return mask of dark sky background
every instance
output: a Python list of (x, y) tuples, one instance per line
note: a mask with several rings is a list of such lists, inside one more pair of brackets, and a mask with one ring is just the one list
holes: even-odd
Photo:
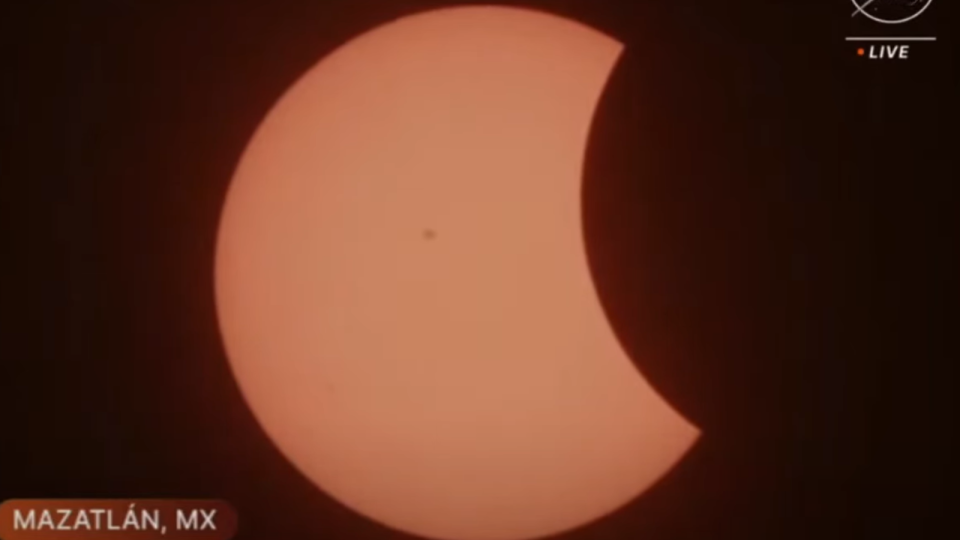
[[(693, 453), (656, 488), (615, 514), (563, 536), (564, 540), (931, 538), (955, 508), (954, 468), (958, 451), (956, 259), (957, 98), (956, 2), (940, 1), (910, 25), (886, 26), (852, 18), (850, 1), (530, 1), (519, 4), (574, 18), (622, 40), (628, 47), (597, 113), (584, 179), (584, 223), (596, 284), (615, 330), (651, 382), (706, 433)], [(388, 540), (404, 536), (354, 515), (315, 488), (283, 459), (256, 424), (231, 376), (218, 333), (212, 288), (213, 250), (220, 208), (236, 162), (260, 120), (289, 85), (337, 45), (392, 18), (450, 2), (367, 0), (311, 1), (216, 1), (53, 0), (0, 6), (4, 63), (0, 168), (3, 234), (0, 382), (0, 499), (43, 497), (170, 497), (227, 499), (240, 511), (240, 539), (310, 538)], [(937, 35), (939, 42), (914, 44), (910, 61), (868, 61), (844, 35)]]

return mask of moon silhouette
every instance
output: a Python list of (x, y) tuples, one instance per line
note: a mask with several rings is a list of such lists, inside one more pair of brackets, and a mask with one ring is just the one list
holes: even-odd
[(226, 197), (216, 251), (215, 287), (219, 319), (229, 361), (247, 404), (276, 446), (314, 484), (347, 507), (390, 528), (425, 537), (452, 540), (522, 540), (564, 532), (610, 514), (648, 489), (670, 470), (699, 438), (699, 430), (666, 403), (640, 374), (620, 346), (605, 317), (590, 276), (581, 226), (581, 173), (593, 114), (623, 45), (579, 23), (535, 11), (501, 7), (459, 7), (427, 12), (399, 19), (356, 38), (321, 61), (283, 96), (259, 127), (243, 156)]

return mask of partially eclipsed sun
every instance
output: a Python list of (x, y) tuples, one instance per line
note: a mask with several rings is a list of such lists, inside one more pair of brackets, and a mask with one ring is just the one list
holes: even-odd
[(644, 492), (674, 466), (698, 438), (699, 431), (669, 406), (635, 369), (608, 325), (589, 275), (580, 217), (581, 170), (594, 109), (622, 49), (619, 43), (580, 24), (534, 11), (495, 7), (467, 7), (435, 11), (404, 18), (365, 34), (332, 53), (294, 85), (263, 122), (241, 160), (226, 201), (216, 253), (217, 306), (229, 359), (245, 398), (273, 442), (310, 480), (341, 503), (387, 526), (421, 536), (454, 540), (520, 540), (560, 533), (605, 516)]

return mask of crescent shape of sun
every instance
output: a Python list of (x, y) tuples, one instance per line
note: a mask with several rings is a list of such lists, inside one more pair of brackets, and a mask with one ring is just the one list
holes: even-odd
[(259, 127), (242, 158), (226, 198), (216, 250), (215, 288), (219, 320), (230, 364), (245, 399), (273, 443), (311, 481), (338, 502), (387, 527), (428, 538), (451, 540), (521, 540), (556, 534), (590, 523), (624, 506), (662, 478), (696, 442), (700, 431), (667, 404), (637, 371), (611, 329), (592, 283), (581, 226), (581, 175), (593, 114), (623, 45), (579, 23), (536, 11), (501, 7), (460, 7), (427, 12), (399, 19), (356, 38), (321, 61), (282, 97)]

